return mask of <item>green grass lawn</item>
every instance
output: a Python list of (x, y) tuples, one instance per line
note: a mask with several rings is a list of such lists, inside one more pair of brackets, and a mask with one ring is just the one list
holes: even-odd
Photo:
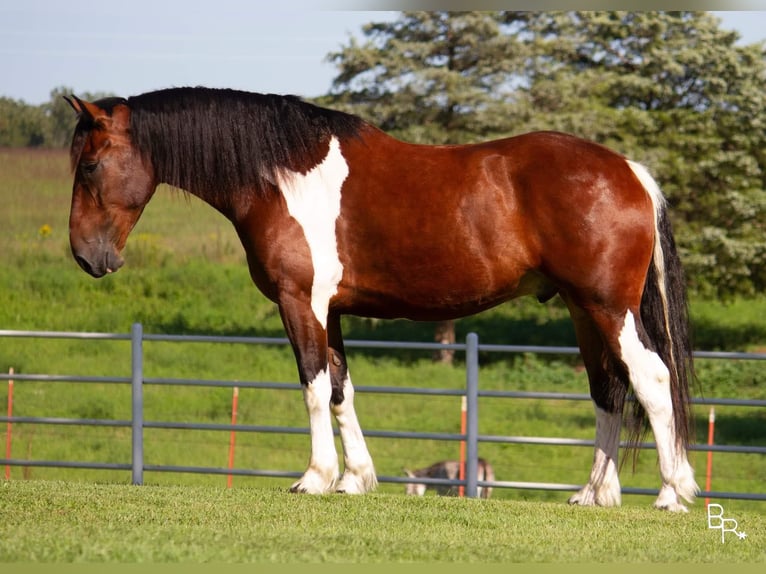
[(379, 494), (363, 496), (303, 496), (267, 489), (160, 486), (133, 487), (116, 485), (37, 481), (6, 483), (0, 487), (0, 562), (187, 562), (338, 563), (361, 562), (506, 562), (649, 562), (746, 563), (766, 561), (766, 517), (745, 511), (733, 515), (745, 540), (730, 533), (722, 544), (720, 530), (709, 529), (706, 514), (701, 508), (682, 515), (637, 508), (606, 509), (571, 507), (560, 504), (430, 497), (420, 498)]

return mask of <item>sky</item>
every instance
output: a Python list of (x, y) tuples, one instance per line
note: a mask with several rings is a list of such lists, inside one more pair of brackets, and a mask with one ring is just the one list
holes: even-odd
[[(49, 101), (53, 88), (68, 87), (78, 96), (86, 92), (127, 96), (166, 87), (199, 85), (313, 97), (327, 93), (338, 70), (325, 57), (348, 44), (352, 36), (362, 39), (361, 26), (369, 22), (395, 19), (398, 12), (321, 9), (323, 0), (284, 0), (272, 3), (273, 9), (264, 9), (264, 0), (216, 0), (199, 5), (189, 0), (77, 0), (71, 3), (60, 0), (30, 0), (11, 2), (3, 0), (0, 10), (0, 96), (36, 105)], [(728, 6), (735, 4), (764, 11), (734, 12), (715, 12), (723, 20), (722, 27), (739, 31), (745, 44), (766, 39), (766, 2), (729, 0)], [(377, 4), (394, 7), (395, 0)], [(329, 0), (339, 7), (345, 3), (341, 0)]]

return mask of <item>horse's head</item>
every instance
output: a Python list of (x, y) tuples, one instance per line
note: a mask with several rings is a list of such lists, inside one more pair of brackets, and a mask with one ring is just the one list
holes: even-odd
[(66, 99), (78, 114), (79, 120), (75, 129), (71, 150), (71, 158), (74, 178), (70, 217), (70, 246), (75, 259), (84, 270), (96, 278), (119, 269), (124, 262), (121, 253), (128, 236), (156, 188), (152, 168), (132, 143), (130, 129), (130, 110), (125, 99), (110, 98), (91, 103), (72, 97)]

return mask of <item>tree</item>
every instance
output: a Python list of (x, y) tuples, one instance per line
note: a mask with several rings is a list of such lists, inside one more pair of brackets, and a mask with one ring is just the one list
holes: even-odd
[(394, 22), (370, 23), (362, 31), (368, 39), (363, 45), (352, 38), (349, 45), (327, 56), (339, 69), (326, 103), (355, 112), (385, 130), (408, 141), (428, 143), (459, 143), (493, 136), (507, 131), (511, 126), (498, 124), (498, 116), (502, 117), (513, 88), (508, 82), (521, 64), (523, 46), (508, 42), (502, 28), (498, 13), (480, 12), (405, 12)]
[(365, 25), (366, 43), (351, 42), (329, 58), (340, 70), (324, 102), (355, 112), (398, 137), (412, 141), (434, 143), (474, 141), (540, 129), (558, 129), (600, 142), (648, 165), (668, 197), (676, 235), (691, 287), (702, 294), (722, 297), (763, 292), (766, 282), (766, 134), (766, 64), (763, 45), (737, 46), (738, 33), (721, 30), (717, 18), (702, 12), (483, 12), (472, 13), (404, 12), (396, 22)]
[(42, 145), (44, 141), (45, 123), (44, 117), (39, 109), (8, 98), (0, 98), (0, 146), (15, 147), (32, 147)]
[[(35, 106), (19, 101), (0, 97), (0, 146), (15, 147), (65, 147), (69, 145), (77, 118), (62, 96), (70, 96), (75, 91), (65, 87), (59, 87), (52, 90), (50, 101), (39, 106)], [(91, 101), (109, 96), (104, 93), (86, 93), (81, 96), (87, 100)]]

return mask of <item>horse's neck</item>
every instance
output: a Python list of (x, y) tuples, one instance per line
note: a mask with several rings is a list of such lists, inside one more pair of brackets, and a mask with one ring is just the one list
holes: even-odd
[(251, 201), (248, 194), (244, 192), (240, 194), (212, 194), (201, 190), (192, 186), (188, 188), (183, 187), (177, 183), (169, 182), (162, 182), (171, 187), (182, 190), (182, 191), (199, 199), (223, 215), (233, 223), (236, 223), (243, 213), (247, 212), (252, 202)]

